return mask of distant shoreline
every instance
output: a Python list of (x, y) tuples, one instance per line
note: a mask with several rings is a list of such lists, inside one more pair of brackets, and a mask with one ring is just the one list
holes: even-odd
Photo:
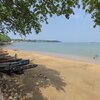
[(60, 42), (62, 41), (57, 40), (34, 40), (26, 39), (28, 40), (22, 39), (12, 39), (12, 41), (13, 41), (17, 42), (15, 41), (19, 42), (57, 42), (55, 43)]

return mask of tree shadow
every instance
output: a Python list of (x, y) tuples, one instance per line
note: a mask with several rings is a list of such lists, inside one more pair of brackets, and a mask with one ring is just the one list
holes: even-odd
[[(10, 88), (8, 90), (6, 90), (6, 93), (10, 91), (8, 91), (10, 89), (11, 91), (14, 91), (13, 95), (13, 98), (18, 97), (14, 94), (17, 94), (19, 97), (20, 98), (16, 100), (21, 100), (22, 97), (23, 99), (24, 100), (47, 100), (47, 98), (46, 98), (42, 95), (41, 88), (46, 88), (50, 86), (54, 87), (55, 88), (59, 91), (63, 91), (64, 93), (64, 88), (66, 85), (66, 84), (62, 78), (61, 79), (60, 73), (52, 69), (50, 69), (42, 65), (38, 65), (38, 67), (26, 70), (24, 74), (22, 75), (16, 75), (11, 78), (11, 82), (10, 79), (8, 84), (7, 79), (5, 84), (7, 85), (10, 84), (10, 86), (4, 86), (2, 87), (6, 88), (5, 87), (9, 88), (8, 87)], [(12, 92), (7, 94), (11, 95)], [(14, 87), (14, 90), (13, 89)], [(4, 94), (4, 91), (3, 92)]]

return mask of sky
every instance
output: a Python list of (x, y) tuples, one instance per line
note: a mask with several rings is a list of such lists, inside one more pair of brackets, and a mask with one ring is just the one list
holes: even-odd
[[(90, 15), (86, 13), (81, 9), (75, 9), (75, 15), (72, 15), (70, 19), (68, 20), (63, 16), (58, 17), (56, 16), (53, 17), (48, 19), (49, 24), (47, 24), (43, 23), (42, 26), (42, 32), (38, 33), (40, 34), (35, 34), (34, 30), (32, 33), (33, 34), (27, 35), (26, 39), (30, 39), (35, 40), (33, 39), (42, 40), (57, 40), (65, 42), (100, 42), (100, 26), (98, 26), (95, 28), (93, 28), (94, 23), (93, 20), (92, 18), (91, 20), (91, 15)], [(12, 38), (14, 39), (19, 38), (26, 38), (24, 37), (20, 37), (19, 35), (15, 35), (11, 33), (7, 34)]]

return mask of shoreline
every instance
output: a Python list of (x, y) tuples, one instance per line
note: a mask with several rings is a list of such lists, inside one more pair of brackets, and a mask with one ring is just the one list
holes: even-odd
[(4, 46), (4, 49), (8, 50), (19, 51), (28, 53), (29, 52), (35, 54), (39, 54), (43, 56), (43, 55), (46, 56), (54, 57), (58, 58), (58, 57), (66, 60), (70, 60), (78, 62), (83, 62), (91, 64), (95, 64), (100, 65), (100, 61), (89, 57), (85, 57), (73, 55), (68, 54), (70, 55), (64, 54), (66, 55), (62, 54), (55, 53), (47, 52), (37, 51), (33, 51), (29, 50), (31, 51), (25, 50), (16, 49), (12, 49), (6, 48)]
[[(23, 99), (20, 98), (19, 100), (99, 100), (100, 98), (100, 65), (98, 64), (93, 64), (88, 62), (75, 60), (67, 59), (60, 57), (47, 55), (39, 53), (34, 52), (30, 52), (18, 50), (5, 49), (3, 50), (7, 50), (10, 55), (13, 56), (17, 53), (18, 57), (19, 58), (26, 59), (30, 59), (32, 63), (38, 64), (38, 66), (36, 68), (30, 69), (24, 71), (24, 74), (20, 75), (15, 75), (12, 77), (6, 77), (6, 85), (11, 85), (6, 87), (9, 88), (12, 92), (14, 88), (15, 93), (13, 94), (16, 98), (16, 94), (23, 98)], [(9, 94), (9, 90), (6, 91), (6, 94)], [(9, 84), (7, 84), (7, 80), (8, 81)], [(5, 100), (9, 100), (11, 99), (7, 99)], [(20, 92), (19, 90), (20, 87)]]

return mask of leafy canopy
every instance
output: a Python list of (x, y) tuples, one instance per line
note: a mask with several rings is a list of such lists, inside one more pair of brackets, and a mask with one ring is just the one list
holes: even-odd
[[(73, 8), (78, 7), (80, 7), (79, 2), (79, 0), (0, 0), (0, 31), (4, 33), (11, 32), (11, 31), (15, 33), (16, 34), (17, 32), (23, 35), (30, 34), (33, 28), (38, 34), (41, 30), (41, 23), (45, 22), (48, 23), (48, 16), (53, 17), (51, 16), (55, 15), (59, 16), (64, 15), (68, 20), (71, 14), (74, 14)], [(100, 0), (81, 0), (83, 5), (83, 9), (88, 13), (91, 14), (93, 19), (94, 19), (95, 25), (100, 25)]]
[(1, 33), (0, 36), (0, 42), (10, 42), (12, 40), (6, 35)]

